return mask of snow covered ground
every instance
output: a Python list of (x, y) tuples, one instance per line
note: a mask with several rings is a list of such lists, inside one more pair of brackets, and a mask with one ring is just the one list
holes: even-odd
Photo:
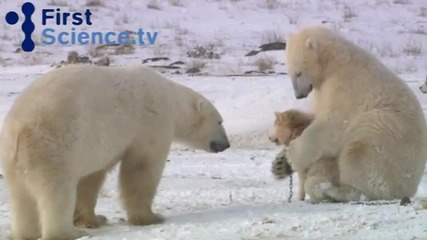
[[(398, 240), (427, 239), (427, 211), (417, 211), (411, 206), (406, 207), (395, 205), (370, 206), (343, 204), (325, 204), (313, 205), (295, 200), (288, 204), (289, 188), (288, 180), (278, 182), (273, 179), (270, 172), (271, 163), (278, 149), (267, 141), (267, 133), (272, 124), (274, 111), (281, 111), (291, 108), (305, 108), (311, 99), (296, 101), (287, 75), (245, 76), (212, 76), (228, 74), (242, 75), (245, 71), (262, 69), (286, 72), (283, 51), (263, 53), (253, 57), (243, 57), (246, 53), (265, 43), (283, 39), (290, 32), (301, 26), (322, 23), (340, 32), (377, 55), (393, 70), (406, 80), (419, 99), (427, 114), (427, 95), (421, 94), (418, 88), (424, 81), (427, 71), (427, 5), (425, 0), (376, 0), (370, 1), (280, 0), (227, 0), (205, 1), (176, 0), (160, 1), (101, 0), (101, 6), (93, 7), (95, 24), (85, 30), (135, 30), (140, 27), (159, 32), (158, 45), (139, 47), (127, 54), (111, 55), (112, 65), (135, 63), (150, 57), (169, 57), (171, 61), (181, 60), (185, 63), (184, 70), (196, 65), (202, 66), (201, 72), (207, 76), (194, 76), (166, 73), (170, 78), (193, 88), (212, 100), (224, 117), (226, 129), (233, 142), (233, 148), (219, 154), (209, 154), (176, 146), (171, 152), (154, 206), (156, 211), (165, 215), (168, 219), (165, 224), (147, 227), (129, 227), (121, 221), (125, 216), (118, 200), (116, 173), (110, 175), (102, 191), (97, 210), (109, 218), (108, 226), (90, 232), (94, 239), (198, 239), (202, 240), (267, 239), (347, 239)], [(33, 53), (14, 53), (21, 39), (19, 27), (0, 24), (0, 127), (6, 113), (19, 92), (38, 76), (52, 69), (49, 65), (66, 59), (67, 51), (74, 50), (88, 57), (95, 46), (38, 46)], [(10, 213), (4, 180), (0, 178), (0, 239), (6, 239), (9, 233)], [(34, 2), (39, 7), (59, 7), (75, 11), (84, 11), (88, 1), (49, 0)], [(215, 53), (221, 54), (221, 59), (189, 58), (186, 53), (198, 45), (206, 46), (213, 44)], [(0, 0), (1, 18), (10, 10), (18, 10), (24, 0)], [(422, 181), (416, 198), (427, 198), (427, 175)], [(294, 192), (297, 185), (294, 178)]]
[[(175, 76), (174, 80), (185, 84), (201, 92), (214, 101), (224, 116), (227, 130), (231, 136), (244, 136), (244, 138), (234, 138), (235, 148), (219, 154), (213, 154), (176, 148), (171, 153), (155, 202), (155, 210), (167, 216), (168, 220), (165, 224), (147, 227), (129, 227), (120, 220), (125, 217), (119, 202), (115, 171), (111, 174), (102, 192), (97, 209), (99, 214), (105, 214), (109, 219), (109, 225), (99, 230), (91, 231), (95, 239), (218, 239), (397, 239), (427, 239), (427, 211), (417, 211), (410, 207), (403, 207), (395, 204), (384, 206), (370, 206), (338, 204), (311, 205), (294, 199), (292, 203), (287, 202), (289, 194), (289, 180), (278, 182), (273, 179), (270, 173), (271, 162), (278, 150), (266, 141), (266, 135), (260, 134), (258, 138), (253, 138), (255, 133), (265, 133), (272, 122), (272, 111), (295, 107), (306, 106), (293, 99), (290, 82), (287, 77), (251, 77), (237, 78), (233, 80), (213, 77), (197, 77)], [(0, 109), (3, 116), (18, 93), (36, 76), (46, 71), (48, 67), (25, 67), (25, 74), (22, 68), (9, 67), (2, 69), (0, 76)], [(10, 214), (4, 181), (0, 179), (0, 239), (5, 239), (9, 231)], [(427, 96), (420, 93), (417, 88), (421, 82), (414, 78), (406, 78), (426, 108)], [(417, 198), (427, 198), (427, 176), (423, 179)], [(295, 177), (293, 191), (297, 190)]]

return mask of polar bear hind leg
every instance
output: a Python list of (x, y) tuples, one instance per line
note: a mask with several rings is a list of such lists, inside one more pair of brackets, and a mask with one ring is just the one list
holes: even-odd
[(350, 186), (341, 184), (340, 186), (332, 186), (334, 185), (326, 186), (322, 186), (325, 188), (323, 192), (327, 196), (336, 201), (341, 202), (359, 201), (362, 195), (360, 191)]
[(347, 130), (343, 148), (339, 156), (338, 164), (340, 173), (340, 183), (355, 188), (370, 200), (386, 200), (399, 199), (403, 197), (412, 197), (415, 193), (419, 182), (423, 173), (422, 163), (420, 156), (421, 146), (417, 148), (417, 144), (413, 141), (420, 141), (415, 132), (411, 132), (404, 119), (397, 118), (390, 113), (385, 111), (370, 111), (362, 114), (352, 122)]
[(65, 173), (52, 170), (51, 173), (58, 173), (48, 176), (42, 174), (31, 179), (34, 192), (37, 192), (37, 199), (43, 240), (58, 239), (65, 240), (74, 239), (88, 235), (87, 233), (74, 227), (72, 219), (75, 208), (77, 193), (77, 181), (69, 176)]
[(15, 172), (11, 172), (5, 167), (4, 171), (6, 176), (7, 182), (10, 198), (12, 218), (11, 235), (11, 239), (22, 239), (35, 240), (41, 237), (41, 232), (39, 226), (39, 222), (36, 202), (32, 195), (28, 191), (27, 187), (21, 176)]
[(72, 163), (74, 159), (68, 159), (71, 161), (62, 161), (69, 158), (69, 154), (56, 151), (58, 147), (50, 141), (39, 137), (37, 134), (29, 134), (29, 130), (23, 129), (19, 136), (19, 145), (17, 145), (16, 155), (9, 158), (3, 159), (5, 175), (11, 196), (12, 208), (12, 215), (14, 219), (12, 223), (12, 239), (39, 238), (40, 236), (42, 240), (67, 240), (74, 239), (88, 235), (84, 231), (74, 228), (72, 218), (75, 207), (78, 178), (73, 173), (71, 166), (64, 163)]

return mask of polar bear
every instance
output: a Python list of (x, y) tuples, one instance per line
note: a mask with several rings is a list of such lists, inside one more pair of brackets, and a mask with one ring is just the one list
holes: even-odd
[(290, 143), (287, 156), (294, 171), (301, 171), (323, 157), (338, 157), (340, 185), (328, 188), (326, 194), (337, 201), (347, 201), (358, 200), (362, 194), (369, 200), (387, 200), (413, 196), (416, 192), (425, 168), (427, 159), (426, 124), (420, 104), (414, 94), (404, 82), (371, 54), (329, 29), (322, 27), (307, 27), (299, 32), (292, 34), (288, 37), (286, 54), (288, 73), (291, 78), (296, 99), (306, 98), (313, 90), (313, 112), (317, 118), (306, 128), (300, 137)]
[(223, 119), (212, 103), (200, 94), (187, 87), (171, 81), (150, 69), (140, 65), (108, 68), (104, 67), (79, 65), (65, 67), (48, 73), (28, 86), (17, 99), (6, 116), (1, 135), (2, 144), (1, 155), (5, 177), (11, 198), (12, 216), (12, 239), (73, 239), (86, 235), (86, 232), (73, 226), (73, 213), (81, 224), (98, 225), (105, 221), (104, 217), (95, 215), (94, 210), (98, 193), (107, 171), (120, 162), (119, 181), (122, 202), (126, 211), (129, 223), (135, 225), (148, 225), (162, 222), (163, 218), (152, 211), (152, 204), (172, 142), (179, 142), (194, 148), (216, 153), (226, 150), (230, 145), (222, 124)]
[[(306, 192), (309, 196), (309, 201), (312, 203), (318, 203), (332, 200), (324, 193), (324, 188), (328, 187), (332, 184), (337, 185), (339, 184), (338, 168), (336, 158), (322, 158), (313, 163), (308, 169), (298, 172), (298, 200), (304, 200)], [(288, 146), (290, 142), (300, 136), (305, 129), (311, 124), (314, 119), (314, 115), (309, 113), (294, 109), (291, 109), (283, 112), (275, 112), (274, 128), (271, 132), (269, 139), (278, 145)], [(293, 173), (293, 171), (286, 157), (286, 148), (283, 148), (276, 157), (272, 165), (272, 172), (276, 179), (284, 179)]]

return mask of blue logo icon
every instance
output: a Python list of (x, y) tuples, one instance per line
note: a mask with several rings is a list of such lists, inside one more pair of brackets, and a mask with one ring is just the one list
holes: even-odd
[[(22, 42), (21, 46), (23, 51), (28, 52), (30, 52), (34, 50), (35, 46), (35, 44), (31, 37), (31, 36), (35, 29), (35, 25), (31, 19), (32, 14), (35, 12), (35, 7), (32, 3), (28, 2), (27, 2), (22, 5), (22, 6), (21, 10), (25, 17), (24, 21), (21, 26), (21, 28), (25, 36), (23, 41)], [(17, 24), (18, 20), (19, 20), (19, 16), (16, 12), (12, 11), (11, 11), (6, 14), (5, 19), (8, 24), (13, 25)]]

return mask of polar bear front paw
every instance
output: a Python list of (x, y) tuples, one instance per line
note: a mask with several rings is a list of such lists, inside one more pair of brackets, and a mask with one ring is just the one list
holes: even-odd
[(92, 229), (98, 228), (106, 224), (107, 223), (107, 219), (105, 216), (101, 215), (95, 215), (91, 217), (86, 217), (80, 216), (74, 219), (74, 224), (75, 226), (87, 228)]
[(153, 214), (147, 217), (148, 216), (141, 217), (143, 216), (133, 216), (129, 217), (128, 222), (129, 224), (134, 225), (144, 226), (147, 225), (153, 225), (162, 223), (165, 221), (165, 217), (159, 214), (154, 214), (153, 212)]

